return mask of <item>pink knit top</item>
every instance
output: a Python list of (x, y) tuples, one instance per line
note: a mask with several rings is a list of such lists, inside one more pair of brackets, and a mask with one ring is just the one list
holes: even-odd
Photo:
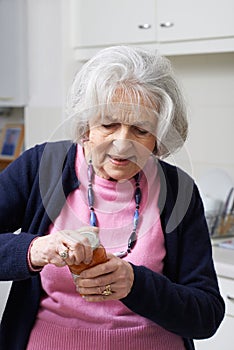
[[(167, 331), (151, 321), (132, 312), (120, 301), (110, 301), (95, 303), (90, 303), (84, 300), (76, 291), (72, 277), (67, 266), (59, 268), (49, 264), (44, 267), (41, 273), (42, 286), (45, 293), (41, 301), (37, 319), (30, 337), (27, 350), (75, 350), (144, 350), (180, 350), (184, 349), (182, 338)], [(110, 181), (95, 176), (93, 187), (95, 195), (95, 210), (98, 220), (100, 240), (108, 252), (126, 250), (127, 244), (133, 225), (133, 215), (135, 208), (135, 203), (133, 196), (135, 185), (135, 181), (118, 182)], [(124, 259), (138, 265), (143, 265), (158, 273), (162, 273), (165, 254), (164, 239), (157, 205), (160, 185), (153, 159), (149, 159), (144, 169), (140, 184), (143, 196), (140, 208), (140, 218), (137, 243), (131, 254)], [(89, 225), (89, 210), (87, 202), (87, 190), (88, 186), (87, 167), (82, 148), (78, 146), (76, 162), (76, 172), (81, 183), (79, 188), (70, 194), (59, 216), (49, 228), (50, 234), (62, 229), (74, 229)]]

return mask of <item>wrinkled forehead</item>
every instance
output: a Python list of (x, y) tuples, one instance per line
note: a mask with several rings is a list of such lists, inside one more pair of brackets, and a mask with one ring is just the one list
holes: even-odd
[(132, 125), (137, 126), (150, 132), (153, 134), (156, 134), (156, 130), (158, 117), (158, 113), (156, 109), (144, 106), (140, 104), (127, 103), (119, 102), (114, 102), (97, 107), (95, 112), (90, 122), (90, 127), (96, 127), (105, 124), (119, 123), (127, 125)]

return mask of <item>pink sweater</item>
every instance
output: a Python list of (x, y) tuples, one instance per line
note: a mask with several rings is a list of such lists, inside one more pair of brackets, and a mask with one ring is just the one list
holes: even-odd
[[(41, 272), (42, 285), (46, 295), (41, 300), (37, 321), (32, 331), (27, 350), (75, 350), (121, 350), (139, 350), (143, 349), (178, 350), (184, 349), (183, 341), (180, 337), (165, 330), (149, 320), (132, 312), (119, 301), (111, 301), (96, 303), (90, 303), (86, 301), (77, 293), (68, 267), (58, 268), (52, 265), (46, 265)], [(112, 182), (95, 176), (94, 184), (95, 202), (95, 211), (99, 222), (101, 242), (109, 252), (125, 250), (131, 230), (135, 203), (133, 199), (134, 183), (133, 179), (123, 183)], [(157, 203), (159, 191), (159, 183), (155, 169), (154, 160), (150, 159), (144, 169), (140, 185), (143, 195), (140, 211), (140, 220), (138, 232), (138, 241), (133, 251), (125, 259), (137, 265), (144, 265), (156, 272), (162, 273), (165, 253), (164, 238), (161, 227)], [(70, 194), (59, 216), (50, 228), (50, 233), (66, 228), (75, 229), (89, 224), (89, 210), (87, 204), (87, 165), (84, 158), (82, 148), (78, 146), (78, 156), (76, 160), (76, 166), (77, 174), (81, 183), (80, 188)]]

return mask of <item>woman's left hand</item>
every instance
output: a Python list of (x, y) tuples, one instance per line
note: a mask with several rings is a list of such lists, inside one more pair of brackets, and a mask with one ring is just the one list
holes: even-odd
[[(132, 287), (134, 279), (134, 274), (133, 269), (130, 263), (111, 254), (108, 254), (108, 261), (104, 263), (97, 265), (82, 272), (75, 282), (77, 287), (77, 291), (88, 301), (93, 302), (108, 300), (117, 300), (126, 297), (129, 293)], [(109, 295), (104, 295), (106, 290), (112, 291)]]

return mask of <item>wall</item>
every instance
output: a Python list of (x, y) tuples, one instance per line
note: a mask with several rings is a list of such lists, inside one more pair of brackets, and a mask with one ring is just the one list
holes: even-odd
[(234, 53), (182, 56), (169, 57), (180, 80), (185, 93), (189, 108), (189, 115), (190, 129), (188, 141), (186, 143), (186, 149), (189, 155), (192, 165), (192, 169), (188, 169), (196, 179), (210, 169), (221, 168), (228, 172), (234, 181), (233, 132), (234, 134)]
[(28, 30), (29, 72), (29, 100), (25, 112), (26, 133), (25, 138), (27, 148), (49, 139), (60, 139), (64, 137), (62, 128), (61, 127), (54, 132), (55, 128), (63, 123), (64, 117), (64, 108), (67, 89), (73, 74), (73, 66), (74, 62), (69, 43), (69, 1), (61, 0), (27, 0), (28, 6)]

